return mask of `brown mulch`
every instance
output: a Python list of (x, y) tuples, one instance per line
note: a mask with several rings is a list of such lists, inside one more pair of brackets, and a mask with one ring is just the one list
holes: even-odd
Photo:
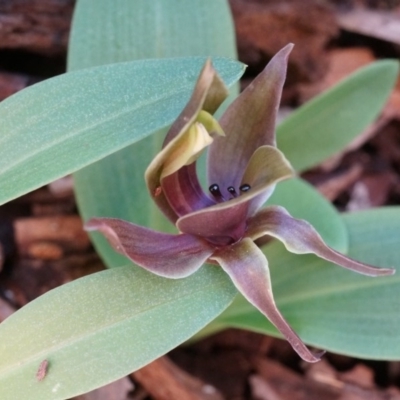
[[(128, 377), (78, 398), (82, 400), (96, 399), (175, 400), (276, 400), (325, 399), (339, 400), (400, 399), (400, 362), (371, 362), (328, 353), (321, 362), (312, 365), (301, 362), (286, 342), (250, 332), (229, 329), (192, 345), (179, 348)], [(297, 44), (290, 60), (288, 79), (282, 103), (289, 111), (330, 87), (357, 69), (380, 58), (400, 56), (400, 1), (344, 0), (329, 1), (309, 0), (300, 2), (293, 0), (230, 0), (237, 30), (240, 59), (249, 65), (244, 82), (259, 72), (273, 54), (289, 41)], [(94, 252), (77, 213), (71, 180), (67, 177), (0, 207), (0, 321), (46, 291), (90, 273), (102, 270), (104, 266)], [(400, 82), (378, 120), (344, 151), (303, 176), (342, 211), (357, 210), (378, 206), (400, 204)], [(31, 84), (63, 72), (65, 68), (66, 48), (74, 0), (0, 0), (0, 101)]]

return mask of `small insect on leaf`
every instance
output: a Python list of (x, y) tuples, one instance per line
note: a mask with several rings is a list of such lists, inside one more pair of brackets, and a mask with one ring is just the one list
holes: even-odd
[(39, 382), (43, 380), (46, 376), (48, 371), (48, 366), (49, 364), (47, 360), (43, 360), (40, 364), (37, 371), (36, 376), (36, 377)]

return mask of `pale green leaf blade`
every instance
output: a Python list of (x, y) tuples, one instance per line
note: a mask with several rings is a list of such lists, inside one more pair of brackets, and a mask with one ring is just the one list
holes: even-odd
[(237, 55), (233, 23), (228, 2), (224, 0), (192, 0), (188, 2), (180, 0), (137, 0), (133, 2), (129, 0), (82, 0), (77, 2), (74, 14), (68, 54), (68, 71), (111, 63), (129, 61), (138, 59), (201, 56), (221, 56), (235, 59)]
[[(393, 267), (397, 269), (397, 274), (390, 277), (370, 278), (353, 273), (309, 255), (297, 256), (289, 253), (277, 243), (267, 247), (266, 251), (271, 267), (273, 286), (278, 306), (291, 325), (306, 343), (334, 352), (367, 359), (400, 360), (400, 315), (398, 306), (400, 297), (400, 267), (399, 256), (400, 230), (400, 207), (379, 209), (344, 215), (343, 217), (349, 232), (350, 239), (349, 256), (382, 267)], [(239, 327), (277, 336), (277, 331), (270, 323), (240, 296), (219, 318), (219, 328), (230, 326)]]
[[(105, 271), (85, 277), (51, 291), (31, 303), (0, 324), (0, 399), (5, 400), (25, 399), (34, 400), (53, 400), (70, 398), (122, 377), (146, 364), (185, 340), (202, 327), (227, 306), (236, 292), (228, 277), (221, 270), (214, 267), (204, 267), (199, 272), (184, 280), (166, 280), (132, 267), (122, 267)], [(49, 361), (47, 374), (40, 383), (35, 376), (43, 359)], [(162, 325), (159, 321), (168, 321)]]
[(348, 234), (346, 226), (339, 213), (314, 187), (302, 179), (298, 178), (280, 182), (277, 186), (274, 192), (267, 202), (266, 206), (271, 205), (280, 205), (287, 209), (292, 216), (296, 218), (303, 219), (311, 223), (326, 242), (330, 246), (341, 252), (347, 252), (348, 248)]
[[(188, 99), (202, 65), (205, 61), (204, 56), (183, 59), (147, 60), (98, 67), (66, 74), (50, 79), (28, 88), (12, 96), (0, 103), (0, 140), (2, 155), (0, 159), (0, 204), (41, 186), (55, 179), (77, 170), (145, 137), (166, 127), (174, 120)], [(243, 67), (240, 63), (227, 59), (220, 58), (213, 60), (216, 68), (229, 85), (234, 82), (242, 75)]]
[[(189, 2), (178, 0), (138, 0), (133, 2), (129, 0), (87, 0), (78, 2), (75, 12), (69, 48), (68, 67), (70, 71), (90, 66), (137, 59), (186, 56), (213, 55), (236, 58), (236, 48), (233, 24), (227, 0), (193, 0)], [(165, 133), (161, 132), (117, 153), (74, 174), (75, 191), (80, 212), (85, 220), (95, 216), (114, 217), (121, 218), (162, 231), (172, 231), (173, 227), (160, 212), (152, 201), (146, 190), (144, 180), (144, 171), (161, 148)], [(116, 254), (100, 236), (96, 234), (93, 238), (94, 245), (108, 266), (124, 265), (124, 260)], [(200, 163), (200, 175), (204, 174), (204, 166)], [(237, 93), (236, 87), (232, 94)]]
[(373, 122), (384, 105), (396, 81), (400, 64), (392, 59), (374, 63), (361, 69), (347, 78), (331, 89), (318, 96), (298, 109), (280, 124), (277, 131), (277, 140), (278, 146), (284, 153), (296, 170), (301, 171), (314, 166), (341, 150)]

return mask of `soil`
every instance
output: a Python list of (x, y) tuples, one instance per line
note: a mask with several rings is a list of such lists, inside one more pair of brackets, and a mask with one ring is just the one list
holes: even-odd
[[(347, 400), (368, 399), (400, 399), (400, 362), (367, 361), (328, 353), (321, 362), (311, 365), (301, 361), (286, 342), (250, 332), (227, 330), (192, 345), (179, 348), (144, 368), (113, 384), (83, 396), (78, 399), (143, 399), (186, 399), (272, 400), (323, 399)], [(242, 82), (243, 86), (258, 73), (275, 52), (289, 42), (297, 43), (290, 61), (287, 83), (284, 90), (282, 114), (289, 112), (359, 68), (381, 58), (398, 58), (400, 54), (400, 0), (308, 0), (300, 2), (293, 0), (230, 0), (238, 38), (239, 58), (250, 66)], [(90, 273), (102, 270), (104, 266), (93, 250), (77, 213), (71, 177), (67, 177), (0, 207), (0, 321), (48, 290)], [(379, 206), (400, 204), (400, 81), (377, 121), (343, 152), (314, 169), (303, 176), (341, 211), (350, 211)], [(65, 71), (66, 49), (74, 0), (0, 0), (0, 101), (27, 86)]]

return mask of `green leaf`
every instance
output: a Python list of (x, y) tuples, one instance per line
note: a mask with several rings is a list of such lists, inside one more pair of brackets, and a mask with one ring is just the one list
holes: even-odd
[(346, 226), (339, 213), (312, 185), (301, 179), (290, 179), (279, 183), (266, 205), (280, 205), (287, 209), (293, 217), (303, 219), (311, 223), (327, 243), (330, 246), (341, 252), (347, 253), (348, 249), (348, 234)]
[(180, 0), (137, 0), (133, 2), (129, 0), (79, 0), (76, 5), (70, 39), (68, 58), (68, 71), (112, 63), (136, 60), (137, 59), (197, 56), (220, 56), (232, 58), (237, 57), (233, 23), (228, 2), (224, 0), (192, 0), (188, 2)]
[[(85, 392), (121, 377), (158, 357), (188, 338), (226, 308), (236, 293), (228, 277), (215, 267), (203, 267), (196, 275), (180, 281), (164, 280), (147, 274), (132, 267), (120, 267), (64, 286), (44, 296), (18, 313), (8, 323), (9, 331), (3, 332), (4, 324), (0, 325), (0, 337), (8, 351), (4, 358), (5, 378), (2, 382), (0, 369), (0, 398), (23, 398), (28, 392), (31, 399), (61, 399)], [(142, 58), (173, 57), (184, 55), (219, 55), (236, 58), (232, 20), (226, 0), (161, 1), (99, 0), (85, 0), (77, 3), (71, 37), (69, 57), (69, 70)], [(84, 216), (117, 216), (157, 228), (168, 228), (148, 196), (143, 180), (144, 170), (162, 145), (163, 129), (159, 129), (157, 133), (75, 174), (75, 182), (80, 208)], [(109, 265), (121, 265), (122, 261), (107, 245), (96, 241)], [(186, 92), (181, 90), (180, 105), (171, 101), (164, 110), (175, 117), (188, 99)], [(38, 367), (45, 358), (49, 361), (48, 376), (41, 382), (37, 382), (35, 376)], [(156, 114), (147, 119), (147, 124), (159, 124)], [(49, 348), (49, 344), (65, 343), (66, 348)], [(154, 85), (154, 79), (142, 80), (144, 85)], [(176, 68), (175, 73), (185, 75), (186, 71)], [(101, 329), (95, 334), (95, 323)], [(156, 60), (155, 64), (164, 64), (163, 60)], [(19, 349), (19, 343), (28, 343)], [(21, 338), (25, 331), (27, 337)]]
[[(309, 255), (298, 256), (289, 253), (277, 242), (264, 249), (271, 266), (273, 288), (278, 306), (291, 325), (306, 343), (341, 354), (370, 359), (400, 360), (400, 314), (398, 308), (400, 288), (400, 269), (399, 254), (400, 232), (400, 207), (392, 207), (343, 215), (350, 237), (349, 255), (353, 258), (382, 267), (394, 267), (398, 270), (396, 276), (372, 278), (359, 275)], [(276, 336), (280, 336), (273, 326), (257, 311), (242, 298), (238, 297), (235, 301), (218, 319), (218, 330), (228, 326), (248, 329)]]
[[(137, 59), (185, 56), (216, 55), (236, 59), (236, 48), (233, 25), (227, 0), (193, 0), (186, 2), (179, 0), (134, 0), (85, 0), (77, 3), (69, 47), (68, 68), (73, 70), (91, 66)], [(85, 220), (95, 216), (113, 217), (125, 219), (158, 230), (171, 232), (174, 228), (160, 212), (148, 194), (144, 182), (144, 171), (161, 148), (165, 132), (160, 133), (148, 138), (74, 174), (76, 196), (81, 215)], [(93, 235), (92, 239), (97, 250), (108, 266), (126, 265), (126, 261), (112, 250), (106, 241), (99, 235)], [(204, 174), (204, 165), (200, 164), (199, 172)]]
[[(102, 158), (169, 125), (176, 117), (188, 99), (201, 67), (205, 61), (204, 57), (182, 59), (147, 60), (103, 66), (62, 75), (30, 87), (12, 96), (0, 103), (0, 129), (2, 157), (0, 159), (0, 204), (19, 196)], [(213, 60), (217, 69), (229, 85), (235, 82), (243, 73), (243, 65), (232, 60), (218, 58)]]
[(397, 61), (386, 60), (379, 61), (361, 69), (331, 89), (318, 96), (298, 109), (278, 126), (277, 139), (278, 146), (284, 153), (296, 170), (301, 171), (314, 166), (343, 149), (349, 143), (375, 120), (386, 101), (397, 79), (399, 65)]
[[(214, 267), (204, 267), (199, 272), (184, 280), (166, 280), (132, 267), (120, 267), (94, 274), (80, 279), (49, 292), (31, 303), (4, 321), (0, 326), (0, 399), (5, 400), (25, 399), (34, 400), (53, 400), (69, 398), (85, 392), (124, 376), (170, 350), (196, 332), (227, 306), (236, 292), (228, 277), (221, 270)], [(48, 361), (47, 374), (42, 381), (37, 381), (36, 374), (39, 366), (44, 359)]]

